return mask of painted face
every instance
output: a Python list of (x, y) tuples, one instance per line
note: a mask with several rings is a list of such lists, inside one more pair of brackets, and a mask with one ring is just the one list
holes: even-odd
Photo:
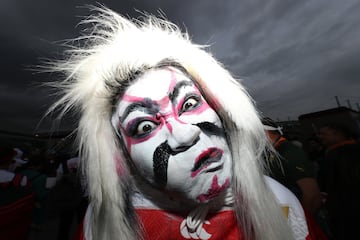
[(149, 182), (158, 188), (168, 191), (177, 192), (190, 199), (200, 202), (207, 202), (229, 186), (231, 177), (231, 155), (225, 139), (223, 128), (220, 120), (216, 113), (207, 103), (191, 79), (176, 68), (168, 68), (151, 70), (135, 81), (127, 90), (118, 103), (117, 108), (112, 118), (112, 123), (117, 132), (125, 140), (126, 148), (139, 173)]

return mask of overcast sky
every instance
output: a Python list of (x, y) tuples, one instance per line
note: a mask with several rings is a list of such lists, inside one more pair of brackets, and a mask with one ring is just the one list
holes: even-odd
[[(111, 1), (97, 1), (122, 14), (134, 17), (139, 15), (135, 9), (156, 14), (160, 8), (168, 19), (187, 29), (194, 42), (201, 44), (210, 44), (212, 52), (236, 77), (240, 78), (256, 102), (258, 108), (263, 114), (279, 120), (295, 120), (302, 114), (338, 107), (334, 96), (338, 96), (343, 106), (348, 106), (347, 99), (355, 110), (359, 110), (356, 104), (360, 104), (360, 0), (314, 0), (310, 1), (268, 0), (225, 0), (221, 1), (201, 0), (184, 0), (180, 1), (162, 0), (113, 0)], [(53, 99), (45, 89), (37, 87), (39, 83), (50, 80), (43, 74), (34, 74), (28, 67), (38, 64), (42, 58), (54, 58), (62, 51), (57, 42), (62, 40), (77, 37), (82, 28), (76, 24), (89, 12), (82, 5), (97, 3), (89, 0), (0, 0), (0, 7), (0, 112), (0, 130), (29, 133), (47, 130), (48, 125), (44, 123), (37, 128), (39, 121)]]

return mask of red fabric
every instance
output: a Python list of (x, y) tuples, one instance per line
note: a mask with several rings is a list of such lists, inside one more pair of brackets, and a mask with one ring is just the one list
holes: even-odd
[[(136, 211), (142, 223), (144, 240), (183, 240), (187, 239), (181, 235), (181, 223), (184, 219), (184, 217), (159, 210), (149, 209), (137, 209)], [(238, 228), (233, 211), (223, 211), (219, 213), (211, 215), (207, 219), (210, 224), (204, 224), (203, 226), (207, 233), (211, 234), (210, 240), (244, 240), (241, 232)], [(328, 240), (327, 236), (323, 232), (315, 221), (312, 216), (305, 212), (309, 233), (305, 240)], [(85, 240), (83, 229), (83, 222), (78, 228), (72, 240)]]
[[(144, 231), (144, 239), (151, 240), (174, 240), (187, 239), (181, 235), (181, 224), (185, 217), (165, 212), (160, 210), (144, 209), (137, 209), (136, 211), (143, 225)], [(221, 240), (225, 239), (230, 240), (242, 240), (243, 238), (241, 233), (238, 228), (235, 217), (233, 211), (223, 211), (216, 214), (211, 215), (207, 218), (208, 224), (204, 223), (203, 227), (208, 234), (212, 234), (209, 240)]]
[(311, 214), (304, 209), (304, 211), (307, 223), (309, 234), (306, 239), (307, 240), (328, 240), (328, 238), (321, 228), (319, 226)]
[[(25, 176), (19, 173), (16, 173), (13, 178), (10, 182), (4, 182), (0, 183), (0, 188), (15, 187), (20, 187), (22, 181)], [(31, 185), (29, 181), (27, 179), (25, 186), (26, 187), (30, 187)]]
[[(148, 209), (138, 209), (136, 211), (142, 223), (144, 232), (143, 235), (145, 240), (182, 240), (186, 238), (181, 235), (180, 228), (181, 223), (184, 219), (184, 217), (158, 210)], [(242, 235), (237, 226), (235, 217), (233, 211), (223, 211), (214, 215), (209, 215), (208, 220), (210, 224), (204, 224), (203, 226), (207, 233), (211, 234), (210, 240), (243, 240)], [(83, 229), (83, 223), (78, 228), (72, 240), (85, 240)]]
[(81, 222), (76, 230), (76, 231), (73, 237), (73, 240), (85, 240), (85, 238), (83, 228), (84, 224), (83, 226), (83, 222)]
[(33, 192), (28, 188), (22, 188), (20, 185), (24, 175), (16, 174), (11, 182), (1, 183), (0, 185), (0, 189), (3, 200), (7, 197), (9, 197), (9, 203), (5, 201), (4, 205), (0, 205), (0, 239), (6, 239), (23, 240), (27, 239), (30, 230), (30, 226), (32, 219), (32, 213), (35, 205), (35, 196)]
[(11, 204), (4, 206), (0, 207), (0, 239), (6, 239), (23, 240), (27, 239), (28, 234), (30, 229), (30, 226), (32, 218), (32, 213), (34, 205), (34, 196), (35, 195), (31, 194)]
[(14, 179), (12, 180), (14, 188), (15, 187), (20, 186), (21, 184), (21, 180), (22, 182), (23, 176), (20, 174), (15, 174)]

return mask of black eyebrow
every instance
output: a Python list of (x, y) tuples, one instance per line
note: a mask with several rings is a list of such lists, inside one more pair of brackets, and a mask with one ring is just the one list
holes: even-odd
[(178, 96), (180, 92), (180, 89), (185, 86), (191, 86), (195, 85), (192, 83), (194, 82), (188, 81), (182, 80), (184, 81), (179, 81), (175, 86), (172, 92), (168, 94), (169, 98), (172, 101), (170, 102), (174, 102), (174, 98), (175, 100)]
[(120, 122), (123, 123), (123, 122), (129, 114), (133, 112), (141, 109), (144, 112), (148, 114), (154, 115), (159, 112), (160, 107), (159, 106), (157, 103), (148, 98), (146, 98), (142, 101), (132, 103), (126, 107), (123, 114), (120, 117)]

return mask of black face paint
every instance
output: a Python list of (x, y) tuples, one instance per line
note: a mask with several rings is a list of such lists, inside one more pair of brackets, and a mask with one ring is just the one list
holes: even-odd
[(225, 137), (225, 133), (223, 129), (210, 122), (203, 122), (195, 124), (197, 126), (206, 134), (210, 135), (214, 135), (222, 137)]
[[(168, 162), (171, 155), (175, 155), (180, 152), (184, 152), (185, 151), (196, 143), (200, 139), (198, 138), (189, 146), (187, 146), (176, 151), (172, 150), (166, 141), (159, 145), (155, 150), (153, 157), (153, 163), (154, 179), (156, 183), (161, 187), (165, 187), (167, 183), (167, 174)], [(193, 124), (197, 126), (206, 134), (224, 137), (225, 135), (224, 130), (212, 123), (208, 122), (201, 122), (202, 123)]]
[(128, 105), (124, 111), (124, 112), (120, 118), (120, 122), (123, 122), (130, 113), (136, 111), (142, 111), (150, 115), (154, 115), (160, 111), (160, 109), (159, 105), (150, 99), (145, 97), (143, 101), (136, 102), (129, 105)]
[(167, 141), (166, 141), (156, 148), (154, 153), (153, 156), (153, 165), (154, 177), (155, 181), (159, 186), (164, 187), (166, 186), (167, 182), (167, 175), (168, 161), (172, 151), (171, 150), (170, 146), (168, 145)]

